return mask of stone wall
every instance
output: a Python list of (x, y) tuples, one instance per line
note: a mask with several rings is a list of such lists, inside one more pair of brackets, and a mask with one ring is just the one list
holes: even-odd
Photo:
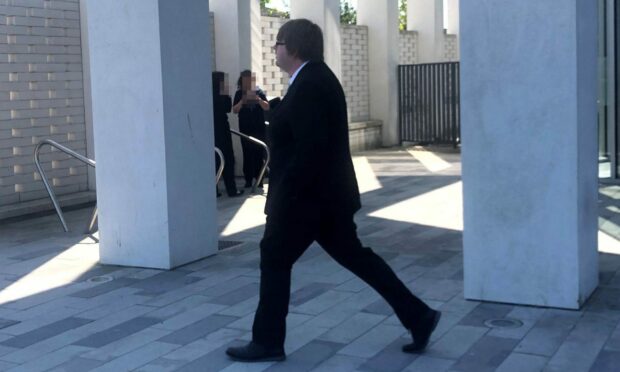
[(275, 53), (272, 47), (275, 45), (277, 33), (279, 29), (288, 19), (275, 17), (261, 16), (262, 45), (263, 61), (263, 76), (262, 81), (257, 84), (264, 90), (269, 98), (276, 97), (280, 97), (285, 95), (288, 85), (288, 78), (287, 74), (281, 71), (279, 67), (275, 65)]
[(451, 34), (445, 34), (445, 58), (447, 62), (459, 61), (459, 49), (458, 36)]
[(411, 64), (415, 64), (417, 61), (416, 56), (417, 58), (416, 48), (417, 50), (417, 35), (418, 35), (416, 31), (399, 31), (399, 64), (404, 65)]
[(341, 30), (342, 64), (342, 83), (345, 93), (347, 102), (349, 121), (353, 122), (369, 120), (370, 116), (369, 90), (368, 43), (368, 28), (364, 26), (342, 25)]
[[(0, 4), (0, 206), (40, 199), (48, 196), (33, 163), (33, 153), (36, 143), (48, 137), (82, 154), (86, 152), (85, 122), (79, 11), (79, 0), (2, 0)], [(86, 166), (58, 151), (51, 151), (47, 145), (42, 152), (41, 160), (56, 193), (60, 195), (88, 190)]]

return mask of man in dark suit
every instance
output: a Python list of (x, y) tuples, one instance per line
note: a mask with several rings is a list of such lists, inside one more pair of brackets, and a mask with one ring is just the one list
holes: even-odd
[(252, 341), (245, 346), (228, 348), (227, 353), (232, 359), (247, 362), (284, 360), (285, 321), (288, 311), (292, 266), (313, 241), (317, 241), (329, 255), (372, 287), (392, 306), (398, 318), (412, 334), (413, 342), (402, 347), (405, 352), (421, 352), (425, 347), (440, 318), (440, 312), (433, 310), (411, 293), (384, 261), (370, 249), (362, 246), (357, 236), (353, 215), (361, 207), (359, 193), (349, 148), (347, 109), (343, 90), (337, 78), (323, 61), (323, 39), (321, 30), (316, 24), (304, 19), (290, 20), (279, 29), (275, 47), (277, 65), (291, 76), (288, 92), (271, 114), (269, 133), (271, 148), (270, 178), (266, 207), (267, 220), (264, 235), (260, 244), (261, 262), (260, 298), (253, 325)]

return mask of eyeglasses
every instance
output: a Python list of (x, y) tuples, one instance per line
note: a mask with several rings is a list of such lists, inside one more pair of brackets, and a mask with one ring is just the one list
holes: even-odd
[(286, 45), (286, 43), (282, 42), (276, 42), (273, 47), (272, 47), (274, 51), (276, 50), (278, 45)]

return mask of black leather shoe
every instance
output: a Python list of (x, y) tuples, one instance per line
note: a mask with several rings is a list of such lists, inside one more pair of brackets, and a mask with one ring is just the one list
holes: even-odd
[(441, 317), (441, 312), (437, 311), (431, 309), (429, 313), (423, 319), (419, 327), (414, 330), (410, 330), (412, 336), (413, 342), (402, 347), (402, 352), (413, 353), (422, 353), (428, 344), (431, 335), (437, 326)]
[(268, 348), (253, 342), (250, 342), (244, 346), (236, 347), (231, 347), (226, 350), (226, 354), (233, 360), (243, 362), (257, 362), (278, 361), (282, 361), (286, 359), (286, 356), (283, 349), (278, 347)]

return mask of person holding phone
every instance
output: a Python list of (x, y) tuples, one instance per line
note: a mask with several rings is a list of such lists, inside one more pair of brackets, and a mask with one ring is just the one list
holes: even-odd
[[(239, 128), (242, 133), (251, 136), (265, 142), (265, 123), (264, 111), (269, 111), (269, 103), (264, 92), (256, 86), (256, 75), (249, 70), (243, 70), (237, 82), (237, 90), (234, 97), (232, 112), (239, 115)], [(263, 163), (263, 149), (255, 144), (242, 140), (243, 162), (243, 170), (246, 188), (252, 187), (252, 183), (255, 178), (257, 183)], [(262, 187), (262, 181), (257, 186)]]

